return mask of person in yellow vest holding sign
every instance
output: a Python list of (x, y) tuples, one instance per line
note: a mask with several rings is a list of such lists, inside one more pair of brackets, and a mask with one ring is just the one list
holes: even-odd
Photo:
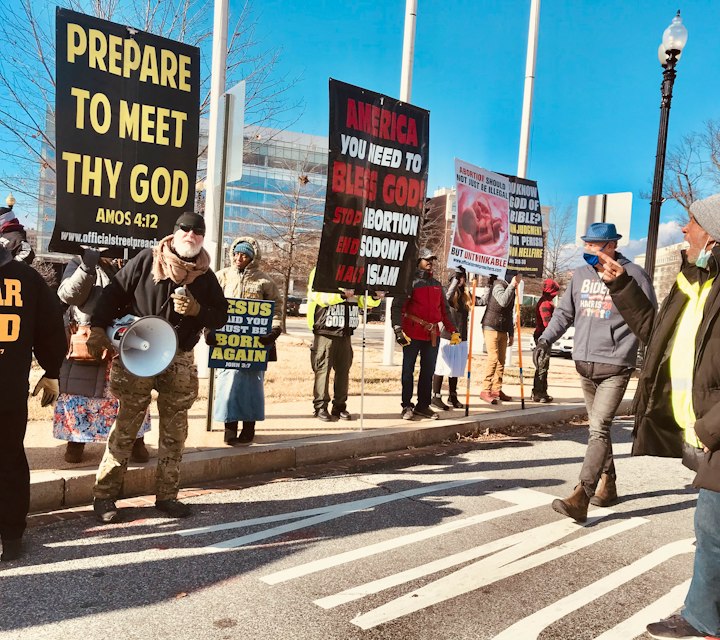
[(682, 266), (673, 287), (657, 314), (651, 302), (621, 264), (605, 255), (598, 254), (603, 267), (602, 276), (617, 308), (633, 332), (648, 346), (643, 367), (640, 372), (635, 400), (635, 424), (632, 454), (682, 458), (685, 465), (697, 472), (694, 484), (699, 490), (695, 519), (696, 551), (693, 576), (682, 612), (646, 627), (652, 638), (702, 638), (720, 635), (720, 368), (717, 364), (720, 354), (720, 193), (690, 205), (690, 221), (682, 228), (688, 248), (683, 253)]
[[(323, 421), (330, 421), (334, 417), (344, 420), (351, 420), (352, 416), (346, 409), (349, 385), (349, 372), (352, 364), (353, 356), (351, 337), (359, 324), (359, 310), (365, 307), (372, 308), (378, 306), (385, 294), (378, 291), (367, 299), (363, 296), (355, 296), (354, 290), (344, 289), (334, 293), (321, 293), (313, 290), (315, 268), (309, 275), (307, 322), (315, 337), (311, 349), (311, 365), (315, 375), (313, 393), (314, 416)], [(329, 393), (330, 373), (334, 369), (334, 383), (332, 412), (327, 412), (331, 398)]]

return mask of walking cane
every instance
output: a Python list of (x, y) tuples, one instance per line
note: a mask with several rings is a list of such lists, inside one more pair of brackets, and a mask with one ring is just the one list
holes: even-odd
[(516, 325), (517, 345), (519, 369), (520, 389), (521, 405), (521, 409), (525, 410), (524, 383), (523, 374), (522, 353), (521, 330), (521, 320), (519, 287), (517, 288), (515, 297), (516, 315)]
[(469, 416), (470, 392), (471, 375), (472, 355), (473, 332), (476, 295), (477, 277), (473, 278), (472, 299), (472, 304), (470, 318), (470, 323), (468, 339), (468, 358), (467, 363), (466, 386), (465, 416)]

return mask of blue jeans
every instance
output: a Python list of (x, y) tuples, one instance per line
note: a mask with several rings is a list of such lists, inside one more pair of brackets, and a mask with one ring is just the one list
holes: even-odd
[(611, 426), (618, 407), (623, 398), (630, 376), (630, 370), (619, 374), (601, 378), (580, 376), (580, 380), (588, 413), (589, 427), (589, 438), (584, 460), (580, 475), (580, 481), (588, 496), (593, 496), (602, 473), (606, 473), (614, 479), (615, 475), (611, 437)]
[[(720, 637), (720, 493), (700, 488), (695, 515), (696, 549), (693, 574), (682, 615), (692, 626), (706, 634)], [(719, 455), (716, 451), (714, 455)]]
[(414, 386), (414, 370), (418, 355), (420, 355), (420, 371), (418, 380), (417, 399), (417, 406), (421, 408), (429, 408), (431, 400), (432, 382), (439, 348), (439, 344), (433, 346), (431, 341), (411, 339), (410, 344), (403, 348), (403, 358), (401, 379), (402, 389), (402, 407), (404, 408), (412, 405), (412, 401)]

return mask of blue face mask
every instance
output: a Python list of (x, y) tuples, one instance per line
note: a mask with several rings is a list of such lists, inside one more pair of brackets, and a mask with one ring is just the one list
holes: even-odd
[[(592, 267), (594, 267), (599, 264), (600, 260), (597, 254), (590, 253), (584, 252), (583, 257), (586, 263)], [(600, 248), (599, 252), (600, 251), (604, 250), (608, 243), (606, 243)]]
[(583, 258), (587, 264), (591, 266), (591, 267), (595, 267), (599, 262), (599, 257), (595, 254), (587, 253), (583, 253)]
[(711, 251), (707, 251), (707, 245), (712, 240), (708, 240), (705, 246), (699, 253), (695, 263), (696, 266), (703, 269), (708, 269), (709, 260), (712, 254)]

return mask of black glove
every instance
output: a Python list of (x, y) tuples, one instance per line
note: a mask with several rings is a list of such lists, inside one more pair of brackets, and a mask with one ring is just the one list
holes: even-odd
[(81, 256), (82, 264), (90, 271), (94, 270), (97, 266), (103, 251), (97, 250), (91, 247), (82, 245), (81, 249)]
[(394, 331), (396, 338), (396, 342), (403, 347), (409, 345), (410, 341), (407, 335), (403, 331), (401, 326), (395, 326)]
[(205, 329), (204, 332), (205, 341), (208, 346), (217, 346), (217, 338), (215, 332), (207, 329)]
[(259, 342), (265, 346), (269, 346), (275, 342), (281, 333), (281, 329), (279, 327), (275, 327), (267, 334), (258, 338)]
[(94, 269), (98, 264), (103, 255), (108, 249), (108, 247), (99, 247), (96, 249), (93, 247), (89, 247), (84, 244), (80, 244), (80, 254), (83, 264), (89, 269)]
[(550, 344), (544, 339), (540, 338), (537, 343), (536, 347), (533, 351), (533, 362), (536, 368), (540, 368), (540, 363), (548, 358), (549, 358), (550, 348)]

